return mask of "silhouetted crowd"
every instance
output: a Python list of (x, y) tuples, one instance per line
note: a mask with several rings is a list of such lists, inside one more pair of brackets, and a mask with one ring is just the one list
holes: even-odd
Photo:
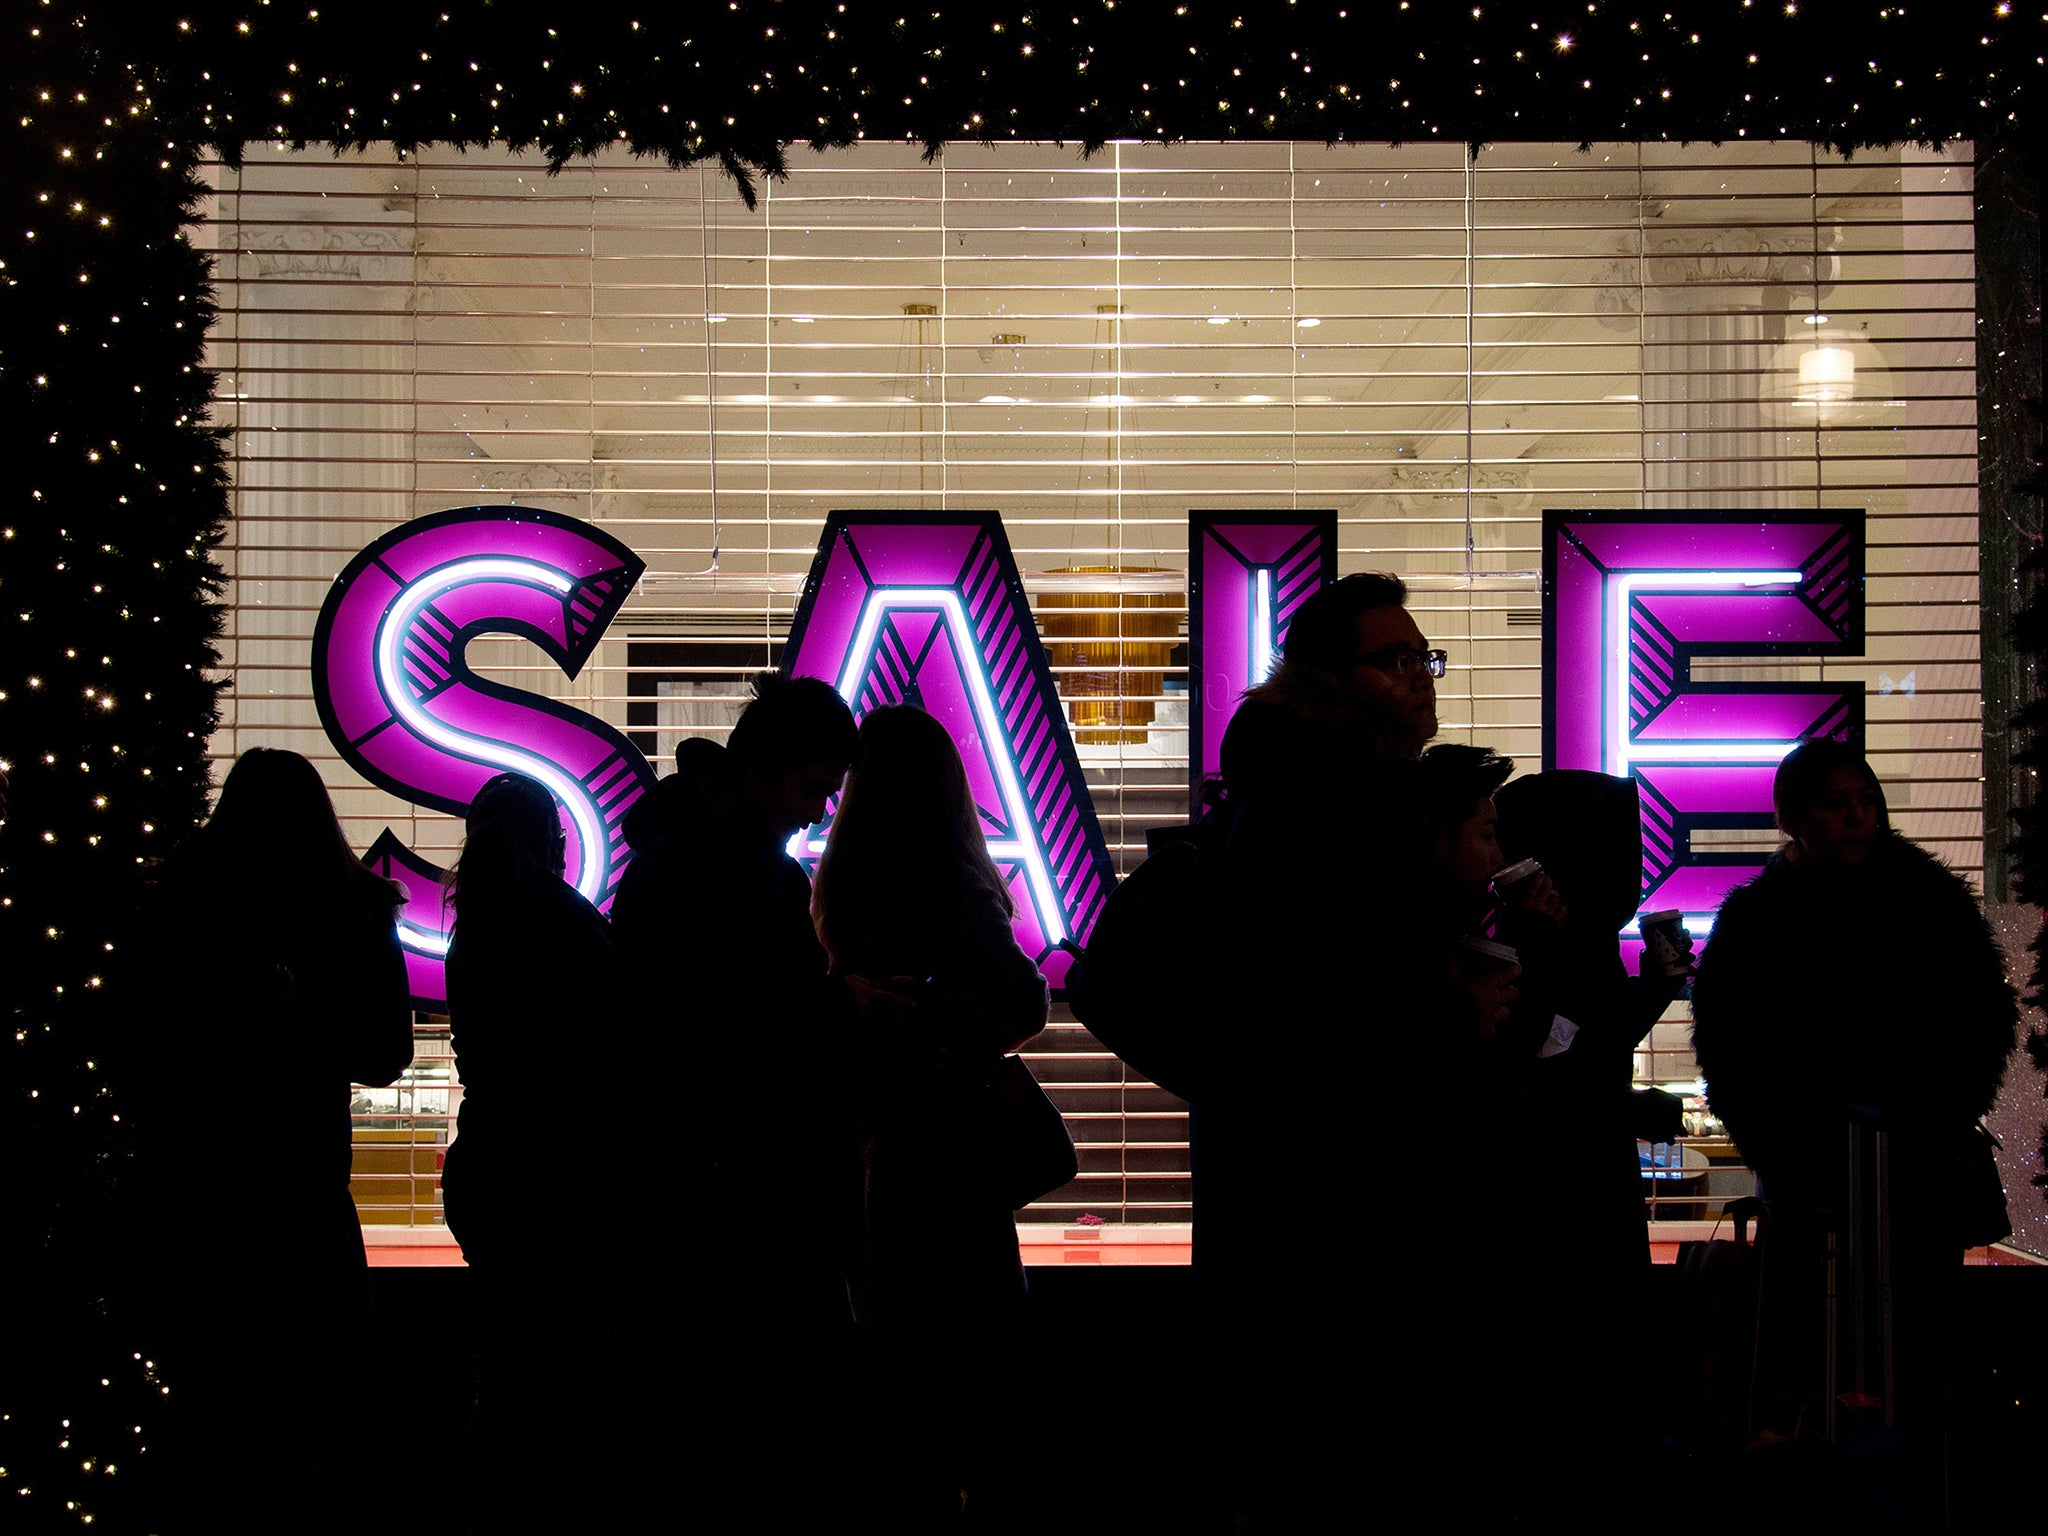
[[(1703, 951), (1626, 971), (1621, 941), (1643, 887), (1636, 783), (1574, 770), (1524, 775), (1490, 749), (1430, 743), (1443, 669), (1392, 576), (1353, 575), (1298, 610), (1274, 674), (1247, 694), (1223, 742), (1223, 777), (1178, 867), (1185, 933), (1156, 959), (1161, 1007), (1080, 956), (1074, 1004), (1104, 1043), (1192, 1104), (1197, 1392), (1141, 1411), (1185, 1418), (1212, 1530), (1624, 1527), (1648, 1508), (1641, 1480), (1672, 1411), (1658, 1377), (1671, 1342), (1645, 1310), (1650, 1261), (1638, 1144), (1680, 1137), (1680, 1101), (1633, 1085), (1635, 1052), (1688, 983), (1710, 1103), (1760, 1177), (1784, 1254), (1820, 1254), (1867, 1188), (1878, 1130), (1908, 1526), (1937, 1508), (1953, 1294), (1963, 1248), (2004, 1234), (1997, 1172), (1981, 1129), (2017, 1030), (2013, 990), (1969, 886), (1890, 827), (1880, 782), (1854, 748), (1816, 739), (1786, 756), (1774, 783), (1783, 850), (1724, 903)], [(479, 1370), (447, 1523), (475, 1531), (911, 1531), (1002, 1526), (1023, 1464), (1076, 1435), (1055, 1395), (1054, 1362), (1032, 1357), (1013, 1208), (1072, 1173), (1072, 1149), (1015, 1055), (1048, 1021), (1048, 985), (1013, 935), (1013, 902), (948, 730), (913, 704), (854, 715), (825, 682), (764, 675), (724, 746), (691, 739), (625, 828), (635, 852), (607, 921), (566, 879), (562, 811), (537, 781), (503, 773), (476, 795), (449, 884), (448, 1008), (463, 1097), (442, 1180), (448, 1222), (467, 1260)], [(249, 1219), (265, 1236), (260, 1265), (167, 1264), (146, 1289), (178, 1400), (179, 1531), (315, 1530), (342, 1523), (352, 1426), (372, 1416), (349, 1364), (372, 1350), (364, 1247), (350, 1195), (349, 1084), (390, 1084), (411, 1064), (412, 1018), (393, 887), (353, 858), (314, 768), (294, 753), (255, 749), (236, 762), (209, 823), (163, 868), (152, 893), (150, 964), (166, 997), (206, 997), (219, 1027), (207, 1042), (155, 1034), (139, 1145), (162, 1224), (154, 1252), (176, 1253), (196, 1204)], [(1744, 1433), (1797, 1435), (1836, 1380), (1762, 1370)], [(237, 1055), (258, 1062), (266, 1093), (238, 1158), (219, 1157), (219, 1119), (195, 1115)], [(606, 1076), (602, 1122), (534, 1107), (536, 1083)], [(790, 851), (838, 797), (814, 881)]]

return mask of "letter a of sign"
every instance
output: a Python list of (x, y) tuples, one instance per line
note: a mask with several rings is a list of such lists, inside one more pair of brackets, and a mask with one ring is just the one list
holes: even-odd
[[(1011, 883), (1019, 942), (1057, 987), (1069, 964), (1061, 940), (1084, 943), (1115, 879), (1112, 864), (1005, 533), (998, 514), (833, 513), (829, 519), (801, 598), (784, 655), (788, 672), (830, 680), (859, 716), (884, 704), (917, 703), (947, 727), (962, 757), (992, 855)], [(821, 852), (828, 823), (803, 834), (797, 852), (808, 861)]]
[[(505, 770), (526, 774), (549, 788), (561, 809), (566, 837), (566, 879), (599, 907), (607, 907), (630, 854), (620, 831), (624, 813), (655, 781), (643, 755), (610, 726), (567, 704), (504, 686), (474, 674), (464, 657), (469, 640), (483, 634), (510, 634), (533, 640), (571, 679), (583, 668), (644, 567), (618, 540), (575, 518), (527, 507), (478, 507), (438, 513), (403, 524), (373, 541), (337, 576), (316, 623), (312, 664), (313, 693), (326, 732), (345, 761), (372, 782), (408, 801), (460, 816), (486, 781)], [(442, 899), (443, 870), (414, 853), (386, 828), (364, 859), (407, 889), (400, 930), (415, 1000), (427, 1008), (443, 1006), (449, 923)]]
[(1223, 735), (1245, 691), (1264, 681), (1281, 649), (1295, 610), (1315, 591), (1335, 580), (1337, 543), (1335, 511), (1197, 513), (1190, 516), (1189, 614), (1190, 784), (1193, 814), (1200, 814), (1203, 785), (1220, 777)]
[(1763, 861), (1752, 855), (1693, 851), (1689, 834), (1702, 829), (1768, 829), (1773, 825), (1771, 783), (1781, 757), (1807, 737), (1861, 738), (1864, 694), (1860, 682), (1695, 681), (1696, 662), (1723, 657), (1786, 658), (1856, 655), (1863, 650), (1864, 525), (1861, 513), (1553, 512), (1544, 513), (1544, 765), (1633, 777), (1641, 788), (1643, 910), (1680, 909), (1699, 933), (1730, 888), (1754, 876)]

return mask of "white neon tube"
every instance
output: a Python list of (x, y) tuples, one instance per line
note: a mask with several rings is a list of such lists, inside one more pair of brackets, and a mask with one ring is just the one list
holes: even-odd
[(1691, 762), (1696, 761), (1766, 763), (1778, 761), (1799, 744), (1799, 740), (1757, 740), (1728, 742), (1691, 741), (1631, 743), (1627, 762)]
[(1273, 606), (1274, 602), (1273, 586), (1274, 576), (1271, 569), (1262, 567), (1254, 572), (1250, 681), (1255, 686), (1267, 680), (1274, 664), (1273, 642), (1274, 626)]
[[(599, 812), (582, 785), (548, 760), (510, 744), (485, 740), (440, 723), (413, 699), (399, 658), (402, 638), (422, 608), (457, 587), (484, 580), (504, 580), (542, 588), (566, 599), (577, 583), (563, 573), (531, 561), (501, 557), (482, 557), (452, 565), (407, 587), (380, 621), (376, 642), (377, 670), (386, 698), (405, 725), (423, 739), (453, 753), (536, 778), (568, 810), (582, 845), (577, 889), (594, 904), (602, 893), (608, 868), (608, 843)], [(445, 958), (448, 938), (406, 924), (420, 952)]]
[[(1686, 912), (1681, 914), (1682, 924), (1689, 933), (1696, 937), (1704, 937), (1712, 932), (1716, 913), (1711, 912)], [(1640, 914), (1630, 919), (1619, 931), (1619, 936), (1625, 938), (1641, 938)]]

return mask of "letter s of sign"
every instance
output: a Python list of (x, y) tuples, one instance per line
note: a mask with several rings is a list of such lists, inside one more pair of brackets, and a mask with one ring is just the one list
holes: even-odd
[[(567, 839), (566, 879), (591, 901), (606, 908), (631, 855), (620, 829), (625, 812), (655, 781), (645, 757), (612, 727), (571, 706), (478, 677), (467, 664), (466, 647), (479, 634), (508, 634), (532, 640), (571, 678), (579, 674), (645, 565), (619, 541), (574, 517), (527, 507), (476, 507), (435, 513), (384, 533), (348, 563), (330, 590), (316, 624), (312, 662), (314, 694), (323, 725), (342, 758), (370, 781), (411, 803), (462, 816), (483, 784), (502, 771), (525, 773), (547, 786), (561, 807)], [(424, 1008), (444, 1005), (449, 918), (442, 899), (443, 870), (413, 852), (387, 827), (365, 855), (365, 862), (404, 885), (409, 898), (399, 923), (414, 999)]]

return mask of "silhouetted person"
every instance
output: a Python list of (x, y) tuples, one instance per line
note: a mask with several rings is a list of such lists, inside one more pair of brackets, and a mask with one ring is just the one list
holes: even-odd
[[(1475, 931), (1492, 904), (1491, 879), (1503, 864), (1494, 796), (1513, 771), (1513, 762), (1487, 748), (1447, 742), (1425, 750), (1420, 759), (1418, 815), (1426, 819), (1432, 836), (1434, 858), (1458, 907), (1463, 927)], [(1547, 908), (1557, 905), (1548, 881), (1543, 882)]]
[[(674, 769), (628, 811), (622, 831), (635, 856), (622, 876), (612, 909), (612, 930), (620, 961), (621, 1005), (631, 1017), (649, 1020), (673, 1015), (675, 999), (687, 980), (671, 964), (671, 949), (692, 898), (687, 881), (691, 863), (720, 835), (720, 824), (733, 814), (732, 768), (724, 745), (706, 738), (684, 738), (675, 749)], [(627, 1116), (620, 1128), (622, 1187), (628, 1204), (647, 1212), (666, 1204), (673, 1194), (673, 1133), (656, 1107), (646, 1104)], [(658, 1032), (644, 1040), (638, 1072), (664, 1082), (678, 1069), (677, 1041), (670, 1032)]]
[[(1447, 742), (1422, 753), (1416, 811), (1432, 830), (1435, 862), (1462, 934), (1459, 968), (1475, 978), (1516, 967), (1516, 999), (1483, 1015), (1455, 1072), (1455, 1119), (1448, 1127), (1471, 1150), (1464, 1188), (1484, 1191), (1487, 1209), (1504, 1230), (1546, 1232), (1545, 1217), (1562, 1220), (1559, 1243), (1572, 1241), (1569, 1213), (1546, 1211), (1550, 1170), (1536, 1152), (1548, 1131), (1527, 1114), (1528, 1078), (1551, 1018), (1528, 994), (1535, 960), (1518, 952), (1532, 927), (1552, 932), (1565, 915), (1565, 905), (1547, 876), (1538, 875), (1522, 888), (1519, 932), (1498, 909), (1491, 879), (1504, 865), (1494, 796), (1513, 770), (1512, 762), (1487, 748)], [(1512, 1525), (1563, 1512), (1557, 1484), (1584, 1469), (1569, 1457), (1570, 1428), (1559, 1421), (1571, 1393), (1559, 1373), (1578, 1371), (1561, 1316), (1568, 1305), (1540, 1258), (1518, 1264), (1512, 1276), (1445, 1265), (1433, 1303), (1446, 1343), (1422, 1364), (1421, 1399), (1454, 1416), (1486, 1404), (1505, 1383), (1526, 1383), (1540, 1391), (1544, 1412), (1471, 1424), (1462, 1454), (1485, 1473), (1456, 1496), (1462, 1523)], [(1580, 1509), (1600, 1501), (1606, 1488), (1580, 1489)]]
[[(634, 854), (620, 881), (611, 914), (625, 1005), (642, 1018), (672, 1015), (680, 980), (671, 958), (676, 939), (703, 905), (692, 871), (727, 835), (737, 793), (732, 762), (723, 744), (704, 738), (686, 738), (677, 745), (674, 770), (628, 811), (622, 831)], [(664, 1184), (673, 1170), (656, 1170), (650, 1165), (661, 1160), (660, 1145), (674, 1146), (665, 1131), (651, 1124), (634, 1128), (651, 1134), (648, 1172)], [(646, 1064), (661, 1077), (677, 1069), (679, 1062), (663, 1056)], [(658, 1035), (647, 1043), (654, 1053), (672, 1052), (677, 1043), (671, 1036)]]
[[(1493, 796), (1513, 771), (1512, 761), (1486, 748), (1456, 742), (1430, 747), (1419, 760), (1412, 811), (1427, 828), (1440, 900), (1461, 938), (1477, 938), (1494, 905), (1491, 877), (1503, 864)], [(1474, 1034), (1466, 1040), (1469, 1061), (1487, 1073), (1496, 1090), (1505, 1092), (1507, 1063), (1525, 1054), (1510, 1028), (1519, 1007), (1490, 997), (1491, 1006), (1473, 1014)], [(1511, 969), (1507, 964), (1492, 965), (1484, 955), (1461, 947), (1457, 962), (1461, 975), (1476, 978)], [(1563, 905), (1547, 878), (1539, 876), (1530, 895), (1540, 913), (1555, 922)]]
[(607, 1268), (573, 1234), (608, 1239), (619, 1230), (600, 1050), (591, 1035), (608, 1024), (602, 1000), (613, 970), (610, 936), (603, 916), (563, 878), (566, 839), (560, 809), (547, 789), (531, 778), (508, 772), (488, 781), (471, 804), (448, 895), (455, 915), (446, 968), (452, 1040), (463, 1096), (442, 1179), (447, 1218), (471, 1271), (479, 1377), (470, 1434), (470, 1522), (476, 1532), (587, 1528), (602, 1490), (595, 1453), (596, 1390), (611, 1305)]
[[(176, 1509), (170, 1529), (201, 1532), (337, 1528), (360, 1473), (368, 1405), (352, 1387), (368, 1347), (369, 1295), (365, 1250), (350, 1190), (350, 1083), (390, 1084), (413, 1060), (412, 1010), (394, 916), (401, 892), (353, 857), (316, 769), (296, 752), (254, 748), (234, 764), (207, 824), (166, 863), (147, 900), (143, 963), (160, 1011), (139, 1035), (147, 1067), (137, 1078), (138, 1160), (149, 1211), (136, 1287), (155, 1319), (167, 1399)], [(192, 1234), (224, 1219), (252, 1234), (246, 1264), (191, 1250)]]
[[(723, 745), (708, 738), (692, 737), (679, 740), (674, 755), (674, 769), (628, 811), (622, 828), (625, 839), (636, 855), (648, 853), (660, 843), (701, 834), (709, 818), (722, 814), (730, 808), (729, 770)], [(647, 877), (635, 880), (633, 870), (640, 867), (636, 859), (621, 879), (622, 888), (630, 881), (637, 885)]]
[(1814, 739), (1788, 753), (1774, 778), (1773, 805), (1787, 844), (1755, 879), (1726, 896), (1698, 965), (1693, 1002), (1694, 1044), (1713, 1110), (1723, 1120), (1777, 1212), (1815, 1212), (1836, 1225), (1846, 1217), (1850, 1117), (1867, 1116), (1888, 1129), (1890, 1156), (1890, 1220), (1899, 1421), (1932, 1453), (1940, 1436), (1954, 1295), (1963, 1248), (2003, 1236), (2006, 1226), (1992, 1153), (1977, 1124), (1993, 1101), (2017, 1032), (2015, 998), (1976, 896), (1961, 877), (1891, 828), (1882, 788), (1862, 755), (1840, 742)]
[(1503, 895), (1496, 936), (1517, 950), (1523, 969), (1518, 1002), (1503, 1034), (1521, 1092), (1509, 1116), (1519, 1200), (1508, 1205), (1520, 1230), (1551, 1235), (1531, 1248), (1517, 1291), (1534, 1302), (1515, 1313), (1530, 1379), (1545, 1382), (1550, 1409), (1517, 1440), (1533, 1500), (1603, 1530), (1638, 1515), (1648, 1491), (1638, 1480), (1663, 1425), (1648, 1420), (1651, 1353), (1640, 1349), (1651, 1265), (1637, 1137), (1669, 1142), (1680, 1130), (1675, 1098), (1633, 1089), (1634, 1050), (1679, 991), (1683, 977), (1629, 977), (1621, 959), (1619, 933), (1640, 902), (1642, 857), (1639, 797), (1634, 780), (1578, 770), (1552, 770), (1516, 779), (1494, 795), (1500, 857), (1511, 862), (1535, 857), (1544, 870)]
[(622, 831), (635, 856), (621, 878), (610, 915), (618, 961), (615, 1012), (638, 1023), (637, 1047), (622, 1080), (612, 1141), (612, 1181), (625, 1222), (610, 1267), (615, 1284), (612, 1338), (603, 1390), (610, 1433), (608, 1487), (615, 1524), (671, 1519), (697, 1478), (677, 1457), (676, 1446), (703, 1405), (676, 1388), (683, 1375), (695, 1373), (702, 1323), (679, 1281), (670, 1224), (698, 1169), (682, 1148), (698, 1149), (694, 1139), (678, 1132), (672, 1096), (684, 1076), (693, 1039), (675, 1028), (678, 1001), (695, 993), (706, 979), (675, 964), (677, 947), (700, 901), (691, 884), (693, 862), (723, 835), (719, 827), (734, 811), (731, 766), (723, 744), (694, 736), (677, 742), (673, 770), (628, 812)]
[[(1404, 607), (1405, 587), (1391, 575), (1352, 575), (1315, 594), (1294, 616), (1275, 674), (1247, 694), (1223, 740), (1222, 761), (1232, 822), (1225, 861), (1231, 897), (1205, 947), (1231, 1028), (1213, 1037), (1220, 1059), (1194, 1075), (1195, 1287), (1211, 1361), (1207, 1412), (1220, 1430), (1213, 1453), (1252, 1529), (1294, 1530), (1343, 1513), (1369, 1469), (1429, 1449), (1419, 1392), (1434, 1391), (1446, 1309), (1438, 1298), (1442, 1249), (1469, 1213), (1469, 1179), (1439, 1100), (1481, 1024), (1511, 1000), (1511, 972), (1463, 989), (1452, 966), (1457, 920), (1444, 896), (1427, 820), (1417, 812), (1418, 751), (1436, 729), (1434, 679), (1444, 666)], [(1260, 1071), (1243, 1070), (1245, 1041), (1255, 1037)], [(1355, 1384), (1332, 1401), (1333, 1378)]]
[(1499, 934), (1519, 952), (1525, 969), (1514, 1017), (1536, 1055), (1528, 1080), (1531, 1110), (1547, 1147), (1544, 1186), (1572, 1207), (1572, 1255), (1587, 1265), (1582, 1281), (1640, 1274), (1649, 1263), (1638, 1139), (1668, 1140), (1679, 1133), (1669, 1095), (1640, 1095), (1633, 1089), (1634, 1051), (1681, 990), (1683, 976), (1629, 976), (1620, 956), (1619, 930), (1634, 916), (1641, 892), (1640, 795), (1634, 780), (1579, 770), (1554, 770), (1518, 778), (1495, 795), (1501, 856), (1510, 861), (1537, 858), (1544, 871), (1503, 898)]
[(992, 859), (958, 751), (944, 726), (922, 710), (906, 705), (875, 709), (861, 724), (859, 758), (840, 801), (817, 873), (812, 912), (836, 974), (848, 979), (860, 1007), (853, 1064), (865, 1158), (864, 1283), (856, 1289), (860, 1318), (878, 1328), (897, 1395), (889, 1406), (916, 1485), (916, 1510), (942, 1525), (990, 1494), (989, 1481), (1020, 1460), (1030, 1416), (1017, 1410), (1029, 1376), (1000, 1368), (1021, 1347), (1025, 1287), (1013, 1211), (972, 1149), (991, 1131), (988, 1086), (999, 1061), (1045, 1027), (1049, 998), (1046, 982), (1014, 938), (1011, 892)]
[(831, 977), (810, 916), (810, 879), (786, 849), (794, 835), (821, 821), (857, 750), (852, 713), (827, 682), (763, 674), (727, 741), (723, 805), (699, 825), (638, 854), (614, 910), (625, 971), (655, 1010), (647, 1024), (669, 1059), (657, 1074), (673, 1104), (659, 1111), (669, 1204), (647, 1218), (674, 1225), (668, 1301), (686, 1330), (681, 1369), (704, 1386), (670, 1402), (677, 1429), (698, 1459), (677, 1494), (703, 1509), (708, 1528), (779, 1530), (833, 1517), (847, 1502), (843, 1452), (853, 1323), (847, 1284), (858, 1250), (860, 1165), (850, 1077), (851, 997)]

